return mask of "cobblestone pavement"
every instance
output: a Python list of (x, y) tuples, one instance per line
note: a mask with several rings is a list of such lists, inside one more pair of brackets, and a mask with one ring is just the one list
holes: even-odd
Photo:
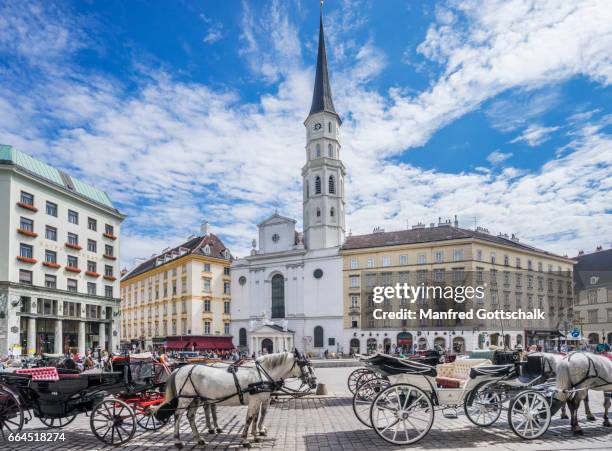
[[(352, 408), (351, 399), (344, 390), (341, 377), (348, 371), (329, 372), (327, 379), (334, 395), (326, 397), (315, 397), (292, 400), (283, 400), (273, 405), (268, 414), (266, 423), (268, 434), (261, 443), (253, 443), (253, 449), (300, 450), (327, 450), (402, 449), (387, 445), (374, 431), (365, 427), (355, 418)], [(429, 434), (422, 440), (407, 449), (418, 450), (451, 449), (522, 450), (571, 450), (612, 449), (612, 429), (602, 427), (602, 393), (592, 392), (590, 406), (597, 418), (596, 422), (586, 422), (584, 413), (581, 408), (580, 417), (584, 432), (584, 436), (574, 436), (569, 429), (569, 422), (555, 417), (548, 432), (538, 440), (524, 441), (513, 434), (508, 425), (505, 412), (494, 426), (487, 428), (480, 428), (471, 424), (461, 410), (457, 419), (446, 419), (440, 410), (436, 412), (434, 424)], [(89, 430), (89, 418), (82, 415), (64, 429), (66, 441), (51, 443), (6, 443), (1, 449), (32, 450), (89, 450), (112, 449), (101, 445)], [(208, 443), (208, 449), (240, 448), (240, 433), (245, 417), (246, 407), (219, 407), (219, 423), (224, 432), (217, 435), (203, 434)], [(171, 424), (156, 432), (138, 431), (132, 441), (123, 446), (121, 450), (137, 450), (144, 449), (159, 450), (174, 449), (173, 428)], [(181, 436), (187, 450), (200, 449), (193, 440), (187, 420), (183, 418)], [(48, 431), (36, 419), (26, 427), (24, 431)], [(204, 414), (196, 419), (200, 431), (205, 432)]]

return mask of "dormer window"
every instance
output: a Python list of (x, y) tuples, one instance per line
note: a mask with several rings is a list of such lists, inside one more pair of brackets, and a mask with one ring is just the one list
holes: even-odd
[(206, 255), (210, 255), (210, 246), (207, 244), (206, 244), (203, 249), (204, 254)]
[(230, 253), (228, 249), (225, 249), (223, 252), (224, 257), (227, 259), (231, 258), (230, 257)]

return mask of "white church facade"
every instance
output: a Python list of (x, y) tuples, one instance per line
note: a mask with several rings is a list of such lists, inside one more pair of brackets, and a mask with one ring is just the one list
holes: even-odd
[(234, 343), (249, 354), (265, 352), (279, 352), (296, 348), (301, 351), (319, 355), (325, 352), (344, 351), (343, 306), (343, 288), (342, 257), (339, 252), (345, 238), (345, 195), (344, 190), (345, 168), (340, 158), (341, 150), (339, 135), (341, 120), (334, 108), (328, 74), (323, 23), (321, 15), (316, 74), (311, 110), (304, 124), (306, 128), (306, 162), (302, 169), (303, 187), (303, 234), (296, 230), (296, 220), (282, 216), (276, 213), (258, 225), (259, 236), (249, 256), (235, 261), (231, 267), (232, 287), (232, 332)]

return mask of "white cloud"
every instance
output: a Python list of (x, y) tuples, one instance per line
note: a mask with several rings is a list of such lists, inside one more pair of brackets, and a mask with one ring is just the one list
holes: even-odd
[(509, 152), (505, 153), (499, 150), (495, 150), (487, 156), (487, 161), (488, 161), (493, 165), (498, 165), (502, 163), (511, 157), (512, 157), (513, 154)]
[(206, 33), (202, 41), (207, 44), (212, 44), (220, 40), (224, 37), (224, 28), (222, 23), (214, 20), (204, 14), (200, 14), (200, 18), (207, 26)]
[(517, 137), (511, 141), (511, 143), (524, 142), (533, 147), (537, 146), (545, 142), (550, 138), (550, 134), (555, 131), (559, 129), (559, 127), (547, 127), (536, 125), (530, 125)]

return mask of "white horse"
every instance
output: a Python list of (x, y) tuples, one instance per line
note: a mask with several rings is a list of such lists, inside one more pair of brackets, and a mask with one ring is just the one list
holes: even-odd
[(580, 402), (584, 400), (590, 390), (607, 392), (604, 395), (604, 417), (603, 425), (607, 427), (612, 426), (608, 418), (608, 412), (611, 404), (612, 388), (612, 361), (604, 357), (595, 354), (582, 352), (574, 352), (558, 362), (556, 371), (557, 375), (556, 388), (562, 392), (557, 397), (561, 400), (566, 400), (570, 410), (572, 431), (576, 434), (582, 434), (583, 432), (578, 423), (577, 412)]
[(182, 448), (183, 443), (180, 439), (179, 430), (180, 419), (185, 410), (195, 439), (199, 445), (205, 446), (207, 442), (200, 436), (195, 423), (196, 411), (200, 405), (233, 405), (248, 404), (246, 421), (242, 436), (242, 444), (245, 448), (251, 446), (248, 440), (248, 429), (253, 421), (252, 433), (255, 441), (260, 441), (259, 436), (265, 436), (267, 432), (263, 424), (272, 392), (280, 388), (286, 378), (300, 378), (304, 384), (308, 384), (312, 388), (316, 388), (316, 379), (309, 362), (297, 350), (293, 353), (281, 353), (265, 355), (252, 362), (238, 366), (228, 365), (186, 365), (175, 370), (171, 375), (166, 386), (165, 401), (156, 411), (157, 418), (163, 419), (175, 414), (175, 447)]

